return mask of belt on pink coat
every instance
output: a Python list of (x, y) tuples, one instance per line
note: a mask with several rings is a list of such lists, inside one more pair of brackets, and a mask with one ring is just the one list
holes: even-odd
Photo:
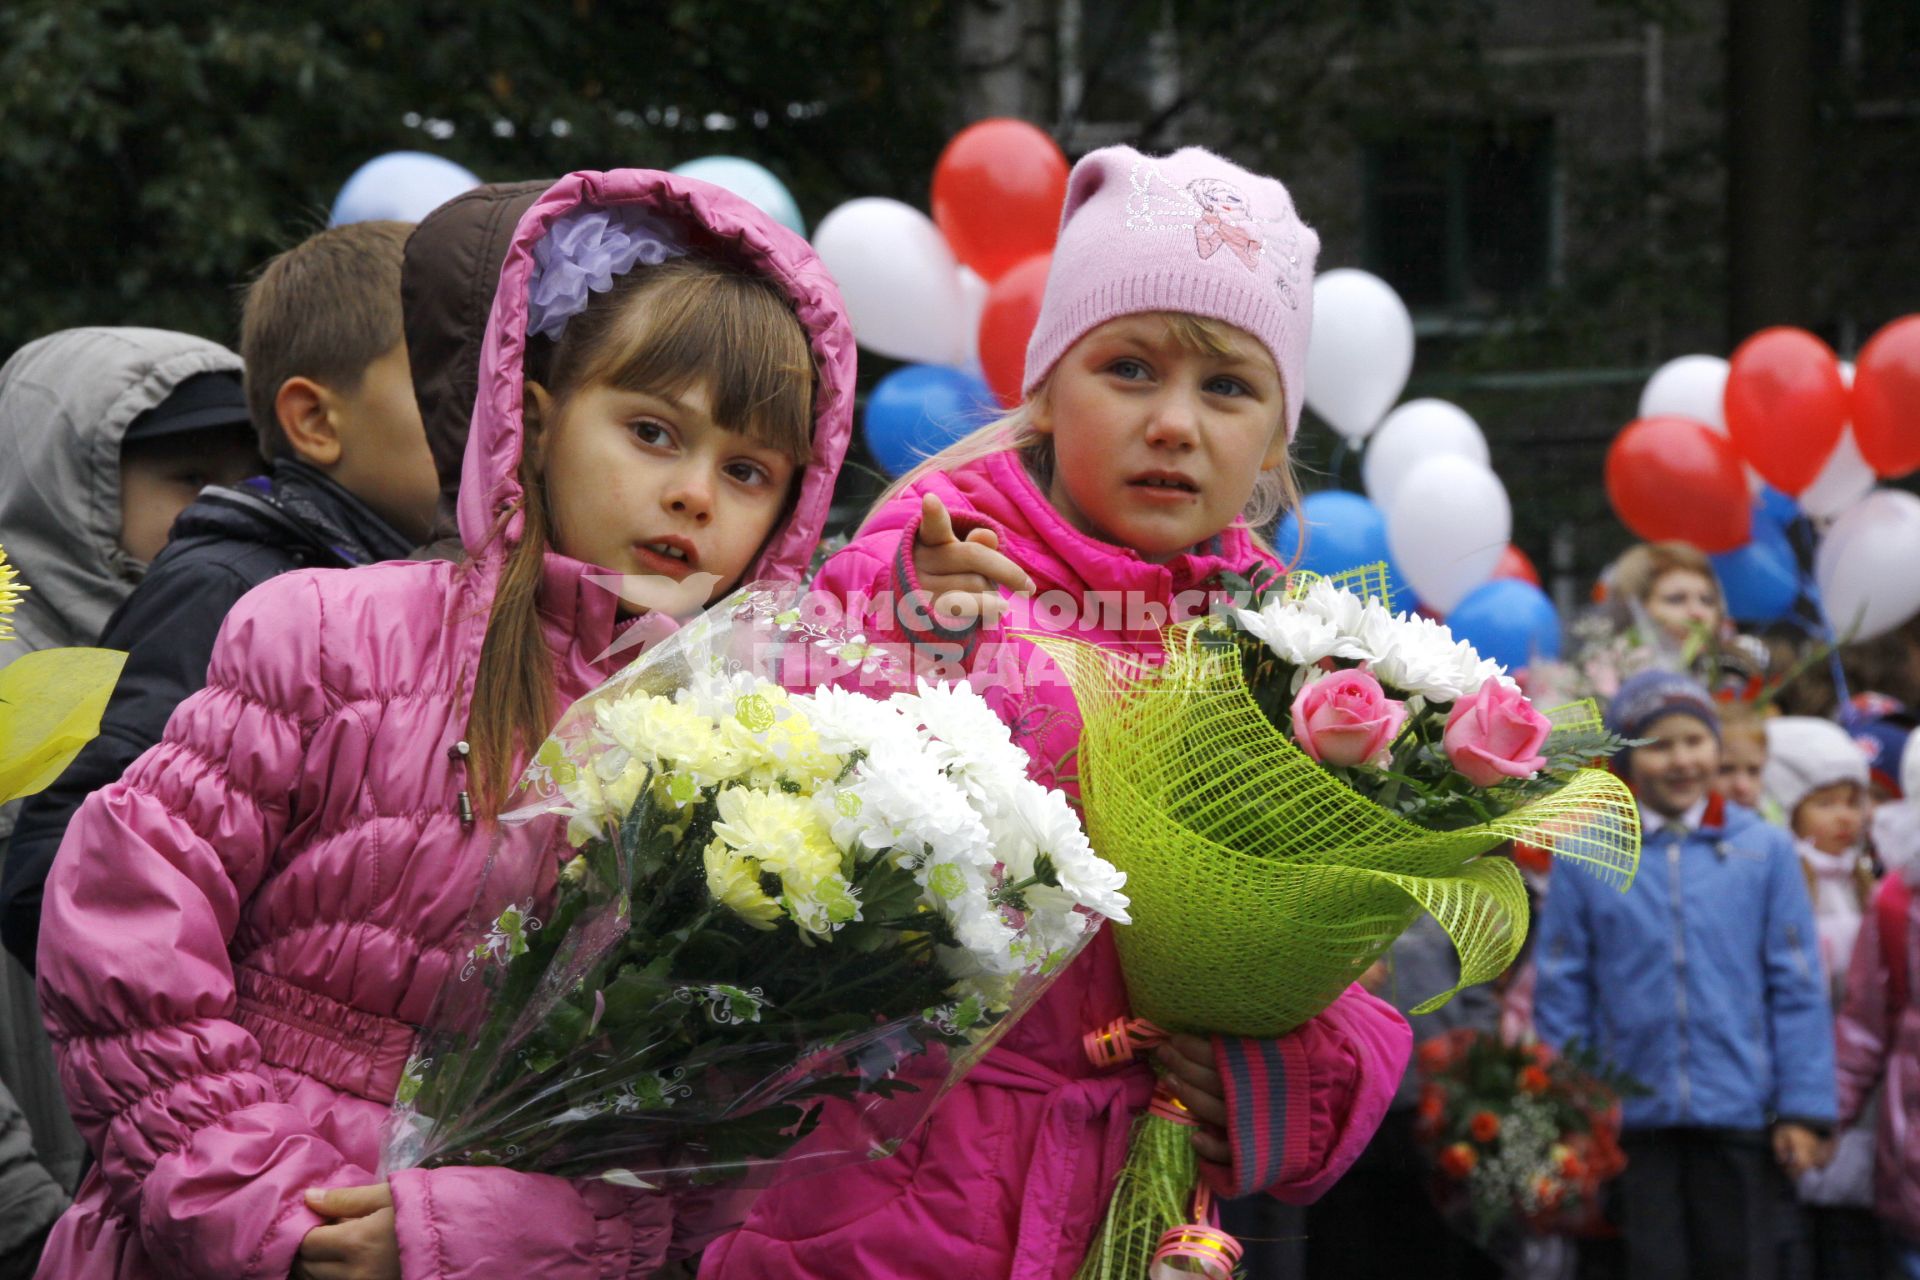
[(966, 1083), (1045, 1095), (1044, 1112), (1029, 1159), (1009, 1280), (1053, 1280), (1072, 1191), (1091, 1125), (1105, 1120), (1105, 1132), (1099, 1154), (1101, 1170), (1117, 1173), (1126, 1157), (1133, 1115), (1147, 1107), (1154, 1078), (1149, 1070), (1137, 1066), (1098, 1075), (1071, 1077), (1002, 1046), (991, 1053), (968, 1074)]

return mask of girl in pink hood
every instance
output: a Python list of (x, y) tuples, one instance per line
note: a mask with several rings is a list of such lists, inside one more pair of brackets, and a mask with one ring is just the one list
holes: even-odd
[[(1153, 649), (1164, 624), (1202, 612), (1224, 579), (1275, 561), (1248, 531), (1292, 497), (1286, 453), (1299, 417), (1317, 243), (1281, 185), (1196, 148), (1156, 159), (1119, 146), (1089, 154), (1074, 169), (1018, 410), (909, 474), (882, 502), (851, 545), (827, 562), (815, 584), (840, 600), (872, 637), (909, 645), (928, 675), (967, 676), (1016, 732), (1038, 780), (1071, 788), (1080, 721), (1062, 675), (1019, 633), (1052, 629), (1108, 646)], [(706, 1251), (703, 1278), (951, 1277), (955, 1280), (1067, 1280), (1081, 1263), (1126, 1153), (1131, 1121), (1148, 1106), (1155, 1076), (1145, 1061), (1101, 1071), (1083, 1053), (1083, 1036), (1129, 1014), (1116, 951), (1103, 933), (890, 1159), (783, 1183), (759, 1199), (744, 1226)], [(1213, 1189), (1231, 1197), (1266, 1191), (1295, 1204), (1313, 1200), (1342, 1174), (1373, 1134), (1399, 1084), (1409, 1051), (1409, 1028), (1392, 1008), (1355, 987), (1317, 1018), (1273, 1042), (1178, 1036), (1158, 1052), (1175, 1090), (1200, 1123), (1192, 1140)]]
[[(525, 213), (504, 264), (480, 360), (479, 392), (458, 502), (466, 559), (290, 573), (252, 592), (227, 617), (204, 690), (178, 708), (162, 741), (74, 818), (48, 884), (39, 968), (41, 996), (71, 1106), (99, 1161), (47, 1245), (42, 1277), (576, 1277), (642, 1276), (700, 1245), (694, 1217), (660, 1196), (494, 1168), (411, 1170), (377, 1178), (381, 1131), (414, 1031), (453, 969), (502, 795), (561, 708), (618, 670), (647, 609), (696, 609), (744, 577), (797, 580), (815, 546), (849, 434), (854, 346), (836, 290), (805, 242), (730, 193), (688, 178), (628, 170), (563, 178)], [(556, 868), (529, 846), (516, 867), (528, 894), (549, 889)]]

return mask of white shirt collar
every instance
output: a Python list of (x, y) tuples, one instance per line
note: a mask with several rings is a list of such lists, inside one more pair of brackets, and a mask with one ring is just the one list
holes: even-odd
[(1699, 829), (1709, 804), (1709, 798), (1704, 796), (1677, 819), (1670, 819), (1647, 808), (1644, 803), (1640, 805), (1641, 824), (1643, 837), (1652, 836), (1668, 826), (1677, 824), (1685, 831), (1690, 832)]

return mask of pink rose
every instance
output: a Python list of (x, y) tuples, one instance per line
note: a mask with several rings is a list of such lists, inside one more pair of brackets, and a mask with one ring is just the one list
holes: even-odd
[(1353, 669), (1331, 674), (1301, 688), (1291, 707), (1293, 736), (1304, 751), (1316, 761), (1335, 766), (1349, 766), (1384, 758), (1407, 717), (1405, 703), (1387, 698), (1377, 679), (1365, 670)]
[(1490, 787), (1506, 779), (1529, 777), (1547, 763), (1540, 753), (1553, 727), (1520, 692), (1496, 680), (1488, 680), (1479, 691), (1456, 702), (1448, 718), (1443, 737), (1445, 752), (1456, 770), (1477, 787)]

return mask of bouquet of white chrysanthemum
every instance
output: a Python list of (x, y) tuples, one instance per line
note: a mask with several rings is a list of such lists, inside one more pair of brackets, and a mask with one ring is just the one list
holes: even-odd
[(869, 670), (889, 659), (858, 642), (803, 624), (778, 592), (752, 589), (730, 598), (573, 706), (536, 755), (504, 820), (526, 843), (527, 823), (545, 823), (549, 891), (527, 891), (521, 856), (496, 852), (475, 946), (407, 1066), (389, 1133), (387, 1167), (485, 1163), (648, 1186), (727, 1179), (778, 1159), (816, 1125), (828, 1101), (852, 1109), (854, 1142), (806, 1149), (810, 1169), (890, 1152), (937, 1097), (1073, 956), (1099, 917), (1127, 919), (1122, 876), (1094, 855), (1065, 796), (1032, 783), (1006, 728), (968, 688), (926, 685), (883, 699), (821, 684), (820, 659)]

